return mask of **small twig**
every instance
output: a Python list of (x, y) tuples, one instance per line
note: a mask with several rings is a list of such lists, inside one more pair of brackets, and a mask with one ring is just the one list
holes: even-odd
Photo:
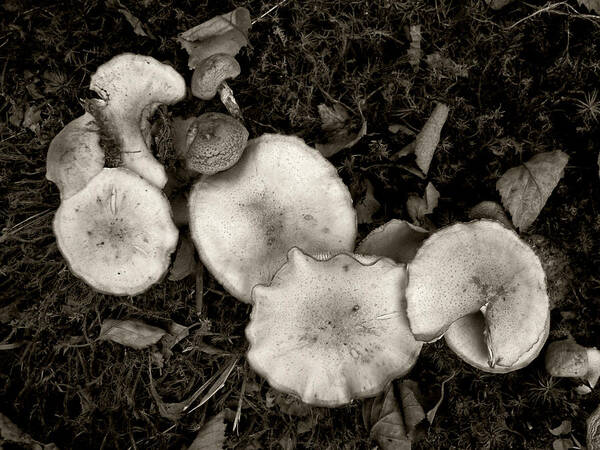
[(253, 25), (278, 8), (284, 4), (287, 3), (288, 0), (283, 0), (279, 2), (279, 3), (272, 7), (260, 16), (252, 21), (251, 24)]

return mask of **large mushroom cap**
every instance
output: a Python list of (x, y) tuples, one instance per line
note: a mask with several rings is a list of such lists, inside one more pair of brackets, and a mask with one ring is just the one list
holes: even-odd
[(500, 366), (511, 367), (545, 337), (549, 306), (544, 271), (537, 256), (514, 232), (494, 221), (482, 220), (463, 224), (452, 225), (435, 233), (425, 241), (408, 267), (409, 281), (406, 293), (407, 303), (407, 313), (413, 333), (419, 340), (430, 341), (442, 335), (453, 322), (485, 306), (485, 331), (490, 367)]
[(383, 390), (389, 381), (408, 372), (415, 364), (422, 345), (413, 338), (404, 311), (404, 288), (406, 281), (406, 268), (384, 258), (365, 265), (349, 254), (339, 254), (327, 260), (316, 260), (295, 247), (288, 253), (288, 261), (277, 273), (269, 286), (259, 285), (254, 288), (252, 298), (254, 303), (250, 322), (245, 333), (251, 345), (247, 356), (253, 369), (268, 379), (269, 383), (277, 389), (298, 395), (306, 403), (323, 406), (338, 406), (357, 398), (372, 396)]
[(168, 268), (171, 254), (177, 245), (178, 231), (172, 221), (168, 200), (160, 190), (129, 170), (118, 168), (105, 168), (81, 191), (62, 202), (54, 217), (54, 230), (59, 248), (67, 261), (73, 273), (100, 292), (117, 295), (134, 295), (142, 292), (160, 279)]
[(312, 254), (331, 251), (352, 251), (356, 233), (356, 216), (348, 189), (339, 178), (335, 169), (319, 152), (309, 147), (300, 138), (278, 135), (265, 135), (250, 141), (238, 163), (229, 170), (210, 176), (203, 176), (194, 186), (189, 199), (191, 234), (202, 261), (219, 282), (234, 296), (243, 301), (249, 301), (252, 287), (260, 283), (268, 283), (277, 270), (285, 263), (287, 251), (295, 245)]
[(151, 57), (126, 53), (117, 56), (100, 66), (91, 78), (90, 89), (96, 92), (100, 98), (89, 100), (90, 109), (95, 118), (105, 131), (116, 140), (120, 148), (123, 166), (137, 173), (159, 188), (163, 188), (167, 180), (164, 168), (153, 156), (147, 145), (142, 129), (147, 128), (147, 120), (159, 104), (173, 104), (183, 99), (186, 93), (185, 80), (171, 67)]
[(61, 200), (67, 199), (85, 187), (91, 178), (98, 174), (104, 168), (104, 152), (100, 145), (100, 139), (99, 128), (91, 114), (85, 113), (84, 115), (70, 122), (57, 134), (50, 144), (47, 157), (47, 167), (46, 178), (56, 184), (60, 190)]

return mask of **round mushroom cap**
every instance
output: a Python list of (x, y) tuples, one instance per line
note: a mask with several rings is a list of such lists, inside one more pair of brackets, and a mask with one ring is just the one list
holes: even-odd
[(583, 377), (588, 373), (589, 368), (588, 353), (586, 348), (576, 343), (574, 340), (565, 340), (552, 342), (547, 348), (545, 356), (545, 366), (547, 371), (551, 376), (560, 377), (574, 377), (578, 378)]
[(85, 113), (84, 115), (70, 122), (56, 135), (50, 144), (47, 156), (47, 167), (46, 178), (58, 186), (62, 200), (67, 199), (85, 187), (89, 181), (104, 168), (104, 152), (100, 145), (100, 139), (99, 128), (91, 114)]
[(189, 124), (186, 141), (187, 145), (187, 151), (185, 155), (186, 166), (189, 170), (210, 175), (227, 169), (233, 166), (240, 158), (248, 141), (249, 133), (241, 122), (226, 114), (213, 112), (204, 114)]
[(210, 272), (234, 297), (246, 302), (250, 301), (252, 286), (261, 283), (268, 283), (279, 268), (285, 263), (288, 250), (296, 245), (311, 254), (353, 250), (356, 233), (356, 216), (349, 191), (340, 179), (335, 168), (318, 151), (309, 147), (300, 138), (278, 135), (265, 135), (249, 142), (240, 160), (231, 169), (209, 176), (203, 176), (195, 183), (189, 198), (190, 231), (201, 259)]
[(488, 350), (488, 363), (491, 368), (497, 366), (512, 367), (545, 336), (549, 302), (546, 290), (545, 274), (538, 257), (514, 232), (493, 221), (481, 220), (468, 223), (455, 224), (438, 231), (425, 241), (408, 267), (409, 281), (406, 293), (407, 303), (407, 313), (413, 333), (419, 340), (430, 341), (440, 336), (457, 320), (486, 306), (485, 319), (486, 346)]
[(63, 201), (56, 213), (53, 225), (59, 249), (67, 261), (72, 272), (95, 289), (104, 293), (116, 295), (135, 295), (144, 291), (162, 278), (169, 266), (171, 253), (175, 250), (178, 239), (178, 231), (172, 221), (168, 200), (161, 191), (133, 172), (122, 168), (104, 168), (83, 190)]
[(91, 99), (88, 103), (90, 110), (105, 133), (114, 138), (121, 150), (121, 157), (123, 166), (137, 173), (159, 188), (163, 188), (167, 180), (165, 169), (153, 156), (142, 130), (147, 128), (148, 119), (160, 104), (172, 104), (184, 99), (186, 92), (185, 80), (171, 66), (161, 63), (152, 57), (125, 53), (113, 58), (98, 68), (91, 78), (90, 89), (97, 93), (101, 99)]
[(389, 381), (410, 371), (416, 361), (422, 346), (411, 334), (404, 311), (405, 301), (406, 268), (386, 258), (380, 258), (369, 264), (360, 263), (352, 254), (341, 253), (327, 260), (317, 260), (296, 248), (289, 250), (287, 263), (277, 272), (269, 286), (257, 285), (252, 292), (253, 308), (246, 335), (250, 345), (247, 357), (252, 368), (267, 379), (272, 386), (279, 390), (297, 395), (307, 404), (332, 407), (345, 404), (356, 398), (372, 396), (382, 391)]
[(459, 319), (452, 324), (444, 334), (444, 338), (448, 347), (463, 360), (472, 366), (480, 370), (491, 373), (508, 373), (522, 368), (530, 364), (540, 353), (545, 343), (549, 333), (550, 315), (549, 309), (547, 312), (545, 332), (542, 338), (538, 340), (534, 346), (520, 357), (513, 365), (507, 367), (499, 365), (492, 367), (489, 364), (489, 355), (485, 338), (485, 315), (481, 312), (472, 313)]
[(193, 95), (203, 100), (209, 100), (215, 97), (219, 86), (226, 80), (235, 78), (240, 74), (241, 70), (240, 65), (233, 56), (222, 53), (210, 56), (201, 62), (194, 71), (191, 80), (191, 89)]
[(399, 263), (409, 263), (413, 259), (422, 243), (430, 234), (427, 230), (402, 220), (392, 219), (369, 233), (361, 242), (356, 249), (356, 253), (368, 255), (375, 255), (388, 257)]

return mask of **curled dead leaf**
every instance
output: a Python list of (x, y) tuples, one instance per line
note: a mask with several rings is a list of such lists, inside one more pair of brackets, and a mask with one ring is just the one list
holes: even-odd
[(225, 431), (224, 412), (222, 411), (214, 416), (204, 424), (197, 434), (196, 437), (188, 449), (189, 450), (221, 450), (225, 441)]
[(381, 205), (377, 200), (374, 195), (374, 188), (372, 184), (369, 180), (366, 180), (366, 191), (363, 198), (356, 204), (357, 220), (358, 224), (363, 224), (372, 223), (373, 220), (372, 217), (379, 209)]
[(431, 214), (437, 206), (440, 194), (431, 182), (429, 182), (426, 187), (425, 194), (422, 198), (413, 194), (408, 197), (406, 206), (408, 214), (414, 223), (421, 225), (426, 215)]
[(344, 106), (339, 103), (335, 103), (332, 108), (320, 103), (318, 107), (319, 114), (322, 122), (322, 130), (326, 132), (327, 138), (327, 143), (317, 143), (316, 148), (322, 155), (328, 158), (334, 155), (343, 149), (350, 148), (356, 144), (367, 132), (367, 123), (359, 109), (361, 120), (361, 126), (358, 132), (352, 132), (353, 124), (349, 113)]

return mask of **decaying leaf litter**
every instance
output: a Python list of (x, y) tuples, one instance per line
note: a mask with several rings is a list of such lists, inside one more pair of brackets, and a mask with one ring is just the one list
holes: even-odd
[[(534, 221), (534, 233), (545, 235), (566, 245), (572, 259), (575, 254), (586, 261), (592, 260), (598, 254), (593, 252), (597, 248), (593, 238), (596, 228), (593, 227), (595, 222), (588, 220), (585, 212), (582, 220), (580, 211), (589, 211), (591, 207), (593, 211), (593, 199), (596, 198), (589, 192), (584, 196), (584, 187), (579, 197), (573, 193), (573, 184), (581, 186), (582, 180), (590, 180), (591, 187), (591, 177), (588, 178), (584, 170), (579, 168), (582, 156), (578, 153), (578, 148), (571, 142), (566, 140), (566, 136), (575, 137), (575, 142), (582, 142), (585, 149), (585, 139), (591, 139), (594, 136), (594, 128), (585, 132), (586, 124), (581, 116), (581, 124), (573, 123), (573, 130), (577, 127), (581, 130), (572, 132), (561, 124), (560, 133), (551, 127), (549, 136), (539, 141), (531, 140), (531, 136), (527, 135), (528, 127), (512, 132), (517, 133), (511, 139), (517, 142), (519, 141), (524, 154), (522, 158), (520, 153), (511, 154), (511, 147), (504, 146), (510, 139), (503, 139), (506, 131), (493, 128), (501, 123), (511, 131), (511, 119), (498, 114), (503, 113), (495, 109), (499, 104), (517, 100), (528, 102), (531, 106), (544, 107), (537, 104), (534, 95), (529, 100), (521, 98), (514, 92), (512, 97), (510, 92), (507, 93), (505, 89), (492, 92), (491, 85), (487, 91), (480, 92), (478, 101), (481, 102), (481, 95), (485, 104), (494, 97), (498, 100), (492, 109), (492, 102), (489, 110), (484, 110), (483, 114), (470, 113), (464, 104), (454, 102), (452, 92), (444, 94), (442, 88), (449, 88), (456, 80), (452, 78), (451, 70), (443, 73), (443, 70), (429, 72), (426, 67), (432, 67), (428, 57), (420, 66), (417, 62), (415, 80), (428, 80), (424, 83), (440, 95), (436, 99), (446, 102), (450, 105), (450, 117), (442, 132), (442, 142), (436, 150), (432, 167), (434, 172), (425, 175), (432, 178), (422, 181), (416, 178), (420, 169), (413, 165), (409, 155), (407, 161), (399, 163), (390, 157), (396, 149), (404, 148), (414, 136), (403, 132), (399, 137), (389, 136), (386, 131), (388, 126), (401, 121), (404, 128), (399, 129), (411, 129), (416, 133), (421, 129), (433, 107), (433, 103), (423, 95), (417, 94), (418, 88), (413, 88), (414, 92), (402, 101), (399, 96), (395, 96), (393, 90), (388, 92), (380, 90), (375, 94), (376, 97), (370, 96), (380, 86), (372, 86), (362, 98), (367, 98), (366, 104), (354, 98), (353, 95), (343, 98), (343, 94), (335, 88), (325, 90), (321, 87), (322, 97), (317, 102), (293, 103), (290, 97), (287, 106), (290, 108), (286, 110), (285, 95), (264, 95), (271, 85), (251, 84), (258, 79), (254, 77), (262, 75), (269, 66), (263, 66), (263, 63), (269, 63), (268, 51), (259, 68), (253, 67), (253, 61), (245, 60), (250, 76), (247, 81), (250, 84), (245, 88), (240, 84), (242, 96), (237, 97), (242, 108), (246, 108), (244, 117), (255, 117), (247, 111), (256, 111), (256, 105), (261, 105), (261, 101), (256, 101), (257, 94), (259, 99), (265, 99), (264, 106), (269, 105), (269, 111), (282, 111), (272, 113), (270, 118), (260, 116), (262, 125), (257, 123), (251, 125), (252, 136), (260, 135), (263, 132), (272, 132), (274, 129), (292, 134), (303, 133), (306, 129), (304, 137), (315, 137), (311, 142), (321, 142), (318, 117), (316, 113), (318, 104), (335, 104), (329, 96), (337, 97), (347, 105), (357, 105), (355, 111), (360, 111), (360, 116), (364, 114), (365, 123), (369, 123), (369, 133), (379, 133), (374, 135), (366, 135), (352, 147), (341, 151), (333, 160), (341, 168), (352, 193), (356, 177), (356, 186), (364, 186), (364, 178), (367, 175), (373, 186), (372, 196), (382, 204), (382, 210), (374, 216), (376, 218), (374, 225), (379, 225), (395, 217), (409, 218), (404, 209), (404, 202), (409, 194), (425, 195), (425, 185), (431, 181), (440, 193), (442, 201), (438, 204), (438, 209), (433, 211), (432, 223), (427, 226), (440, 227), (455, 220), (448, 219), (451, 217), (466, 218), (467, 209), (476, 204), (478, 200), (500, 200), (494, 191), (494, 184), (502, 174), (512, 167), (517, 167), (543, 151), (556, 151), (556, 145), (570, 156), (569, 165), (574, 165), (574, 168), (567, 167), (565, 171), (566, 178), (561, 182), (549, 199), (549, 204), (542, 210), (542, 216), (536, 220), (556, 221), (557, 219), (562, 226), (570, 222), (575, 225), (572, 231), (567, 232), (561, 227), (554, 225), (549, 230)], [(136, 303), (119, 300), (113, 304), (99, 304), (104, 313), (98, 314), (97, 297), (89, 292), (85, 287), (80, 285), (64, 271), (58, 280), (54, 276), (61, 265), (60, 257), (55, 254), (52, 256), (54, 263), (39, 273), (35, 284), (31, 286), (39, 290), (40, 286), (53, 286), (53, 289), (58, 289), (50, 294), (47, 291), (43, 295), (46, 301), (41, 304), (40, 314), (45, 311), (59, 310), (72, 318), (68, 323), (59, 326), (59, 322), (52, 322), (56, 328), (50, 334), (57, 337), (59, 343), (68, 345), (60, 345), (60, 352), (65, 352), (57, 358), (68, 363), (71, 357), (73, 362), (77, 361), (80, 357), (77, 352), (83, 352), (87, 347), (95, 352), (102, 352), (102, 348), (93, 346), (98, 344), (91, 343), (100, 331), (101, 320), (109, 318), (128, 320), (132, 317), (137, 317), (155, 325), (162, 325), (166, 329), (167, 319), (179, 319), (178, 322), (192, 324), (196, 319), (190, 316), (186, 318), (186, 312), (181, 306), (170, 309), (171, 314), (164, 314), (165, 301), (173, 305), (194, 305), (194, 298), (193, 280), (189, 277), (189, 291), (173, 286), (169, 290), (168, 300), (164, 288), (157, 290), (163, 293), (162, 297), (151, 292), (138, 298)], [(485, 410), (485, 402), (494, 405), (494, 400), (504, 405), (499, 400), (507, 397), (518, 401), (521, 398), (521, 406), (516, 406), (506, 417), (501, 415), (493, 419), (482, 419), (481, 423), (473, 425), (471, 433), (455, 437), (458, 447), (461, 442), (479, 443), (480, 446), (497, 447), (518, 438), (511, 430), (520, 431), (530, 443), (533, 438), (534, 442), (550, 442), (555, 437), (548, 433), (547, 436), (542, 435), (542, 429), (549, 429), (546, 427), (539, 427), (539, 434), (533, 434), (529, 427), (536, 429), (535, 417), (536, 413), (531, 408), (544, 404), (550, 400), (552, 406), (563, 413), (558, 413), (555, 422), (549, 425), (558, 425), (562, 420), (575, 417), (585, 418), (593, 408), (586, 407), (586, 402), (593, 404), (595, 393), (591, 397), (575, 401), (576, 403), (567, 402), (567, 397), (563, 394), (568, 386), (561, 383), (557, 388), (544, 391), (544, 386), (550, 381), (543, 371), (535, 373), (535, 367), (532, 368), (533, 372), (529, 372), (511, 380), (485, 379), (485, 392), (488, 394), (488, 399), (483, 401), (484, 405), (478, 403), (467, 408), (472, 417), (473, 411)], [(190, 358), (194, 358), (194, 348), (202, 348), (203, 343), (198, 341), (198, 338), (211, 339), (210, 345), (218, 351), (219, 348), (235, 351), (237, 346), (237, 352), (243, 351), (243, 339), (239, 331), (236, 344), (230, 340), (237, 335), (231, 332), (237, 324), (238, 330), (242, 330), (247, 319), (247, 311), (234, 304), (229, 312), (222, 310), (223, 298), (225, 295), (211, 278), (206, 280), (205, 317), (211, 318), (211, 326), (218, 326), (218, 334), (212, 336), (199, 332), (200, 336), (192, 334), (191, 342), (181, 341), (180, 346), (185, 346), (180, 354), (174, 353), (175, 361), (172, 360), (165, 365), (163, 371), (171, 371), (176, 368), (185, 372), (187, 366), (189, 368), (190, 377), (184, 382), (185, 388), (171, 391), (168, 376), (157, 388), (162, 390), (159, 394), (168, 396), (170, 391), (173, 395), (172, 399), (176, 401), (185, 397), (186, 392), (190, 394), (212, 376), (227, 367), (227, 360), (221, 359), (218, 364), (209, 360), (200, 360), (193, 364)], [(18, 300), (16, 319), (23, 325), (37, 317), (38, 327), (22, 327), (20, 330), (35, 330), (33, 336), (31, 331), (26, 331), (23, 335), (12, 335), (7, 331), (5, 342), (15, 342), (15, 336), (22, 342), (26, 342), (25, 355), (52, 356), (52, 351), (46, 350), (40, 345), (39, 334), (36, 339), (35, 333), (47, 333), (49, 330), (44, 318), (30, 314), (34, 311), (30, 307), (34, 305), (31, 300), (18, 295), (12, 296)], [(323, 410), (326, 420), (319, 423), (310, 434), (286, 431), (282, 425), (281, 434), (275, 434), (272, 431), (261, 435), (258, 438), (251, 438), (243, 446), (246, 446), (252, 439), (258, 439), (256, 442), (270, 442), (294, 443), (301, 446), (314, 446), (319, 439), (330, 444), (332, 438), (335, 443), (336, 433), (331, 431), (339, 428), (327, 425), (336, 418), (336, 411)], [(438, 395), (437, 387), (446, 378), (439, 375), (444, 366), (439, 364), (446, 363), (446, 369), (458, 367), (455, 362), (446, 356), (447, 350), (435, 343), (433, 349), (427, 351), (421, 356), (421, 360), (415, 370), (421, 376), (417, 378), (421, 389), (432, 390)], [(102, 391), (93, 385), (84, 390), (62, 392), (66, 399), (72, 399), (81, 405), (82, 416), (73, 406), (66, 411), (71, 416), (80, 417), (80, 420), (95, 414), (97, 427), (110, 430), (116, 429), (115, 424), (109, 425), (102, 416), (111, 409), (102, 409), (103, 405), (108, 406), (107, 401), (97, 394)], [(124, 389), (122, 398), (128, 404), (132, 414), (123, 421), (121, 417), (122, 427), (137, 420), (136, 413), (140, 406), (136, 406), (140, 399), (149, 399), (148, 389), (140, 389), (148, 380), (142, 369), (146, 364), (140, 364), (139, 358), (144, 355), (125, 353), (125, 361), (119, 361), (116, 368), (122, 367), (128, 360), (133, 362), (136, 368), (136, 359), (138, 370), (130, 370), (130, 375), (122, 371), (121, 379), (131, 379), (129, 389)], [(163, 434), (142, 433), (137, 427), (119, 437), (118, 434), (110, 433), (108, 438), (115, 442), (131, 442), (132, 433), (141, 439), (138, 445), (161, 446), (160, 442), (169, 442), (169, 445), (174, 442), (173, 439), (185, 439), (185, 442), (191, 443), (191, 436), (183, 431), (176, 431), (173, 435), (171, 425), (165, 426)], [(404, 45), (399, 47), (403, 50), (408, 49), (411, 41), (409, 39), (412, 33), (409, 33), (410, 24), (421, 23), (421, 33), (425, 39), (420, 42), (424, 48), (424, 55), (432, 54), (437, 50), (434, 45), (431, 49), (427, 48), (427, 38), (433, 36), (433, 31), (440, 25), (430, 21), (425, 11), (416, 22), (405, 17), (401, 22), (407, 27), (406, 37), (397, 31), (400, 27), (393, 28), (392, 34), (384, 34), (374, 36), (388, 36), (399, 41)], [(468, 383), (467, 380), (471, 376), (477, 380), (477, 374), (469, 370), (465, 365), (457, 377), (461, 382), (454, 385), (450, 384), (451, 393), (446, 396), (448, 410), (454, 412), (457, 418), (460, 417), (461, 408), (469, 401), (470, 395), (461, 387)], [(36, 235), (40, 222), (34, 222), (36, 228), (17, 228), (12, 227), (43, 211), (43, 208), (36, 209), (35, 203), (26, 202), (22, 215), (17, 215), (13, 221), (6, 224), (7, 231), (13, 232), (7, 237), (8, 242), (13, 243), (15, 239), (29, 238)], [(578, 341), (585, 345), (595, 345), (592, 339), (595, 323), (593, 314), (585, 322), (582, 329), (570, 328), (578, 325), (581, 327), (581, 321), (573, 321), (573, 319), (563, 319), (559, 328), (554, 331), (556, 338), (563, 337), (565, 329), (577, 334)], [(430, 429), (427, 437), (416, 445), (436, 447), (436, 442), (448, 442), (447, 433), (453, 433), (452, 430), (460, 429), (456, 426), (453, 428), (449, 422), (452, 422), (452, 415), (440, 416), (444, 410), (443, 404), (438, 414), (445, 422), (443, 427)], [(31, 121), (23, 122), (23, 127), (27, 128), (28, 132), (37, 133), (33, 143), (32, 152), (37, 144), (37, 151), (43, 155), (50, 140), (61, 126), (55, 125), (44, 134), (44, 126), (31, 129)], [(564, 300), (569, 310), (581, 310), (577, 305), (585, 305), (584, 299), (588, 304), (594, 302), (593, 287), (585, 280), (583, 286), (576, 288), (574, 298)], [(24, 77), (28, 84), (21, 86), (28, 93), (26, 98), (39, 101), (43, 97), (39, 90), (46, 91), (41, 81), (50, 79), (50, 76), (39, 77), (36, 82), (36, 70)], [(501, 12), (508, 15), (492, 16), (492, 19), (507, 27), (537, 11), (516, 7), (508, 12)], [(294, 29), (284, 22), (277, 23), (273, 41), (258, 44), (250, 39), (253, 44), (264, 48), (285, 41), (289, 44), (289, 37), (294, 36)], [(559, 15), (550, 14), (546, 17), (540, 12), (528, 21), (541, 25), (543, 32), (539, 39), (534, 41), (537, 45), (548, 42), (548, 39), (544, 40), (544, 26), (561, 24)], [(114, 371), (117, 361), (111, 362), (110, 359), (103, 361), (108, 364), (100, 364), (92, 360), (92, 366), (85, 373), (85, 365), (73, 372), (74, 376), (80, 376), (90, 381), (90, 375), (100, 368), (108, 372)], [(64, 425), (46, 424), (39, 428), (45, 430), (40, 436), (58, 436), (59, 439), (37, 439), (44, 442), (54, 441), (60, 443), (60, 436), (65, 430)], [(10, 192), (26, 192), (25, 197), (20, 197), (15, 194), (7, 199), (19, 205), (23, 198), (39, 197), (39, 193), (31, 192), (31, 186), (15, 185)], [(453, 49), (440, 52), (458, 63), (467, 63), (466, 66), (471, 67), (473, 60), (467, 55), (461, 54), (461, 50)], [(30, 398), (33, 398), (35, 403), (44, 402), (39, 393), (53, 391), (52, 378), (49, 384), (39, 384), (30, 389)], [(287, 14), (308, 14), (309, 10), (301, 6), (283, 6), (278, 9), (277, 17), (287, 18)], [(324, 8), (329, 17), (338, 17), (338, 22), (331, 22), (342, 28), (353, 20), (342, 12)], [(327, 50), (315, 46), (316, 42), (300, 42), (300, 56), (310, 56), (310, 51), (322, 52)], [(197, 17), (202, 17), (202, 20), (225, 13), (224, 9), (214, 10), (214, 15), (205, 11), (189, 18), (188, 29), (199, 22)], [(476, 87), (481, 80), (494, 82), (494, 78), (484, 72), (475, 72), (473, 75), (473, 68), (467, 71), (470, 76), (475, 76), (474, 80), (465, 81), (468, 84), (473, 82)], [(15, 119), (9, 122), (18, 123), (18, 111), (33, 111), (32, 105), (20, 105), (14, 99), (7, 104), (10, 104), (10, 110), (16, 114)], [(116, 54), (114, 48), (105, 48), (102, 58), (89, 65), (89, 72), (93, 72), (97, 66), (106, 61)], [(381, 42), (379, 37), (366, 42), (375, 51), (374, 55), (381, 55), (386, 44)], [(467, 148), (483, 147), (487, 152), (484, 155), (478, 153), (469, 154), (467, 158), (461, 152), (458, 144), (461, 143)], [(157, 21), (141, 20), (147, 30), (160, 37), (163, 33), (160, 28), (151, 24), (157, 24)], [(384, 5), (374, 6), (380, 13), (385, 12), (400, 19), (404, 11), (390, 9)], [(366, 431), (356, 433), (354, 446), (368, 445), (368, 435)], [(40, 242), (52, 242), (51, 236), (46, 228), (45, 240), (28, 243), (26, 240), (20, 244), (37, 249)], [(136, 10), (135, 5), (127, 5), (130, 13), (145, 20), (151, 17), (141, 10)], [(505, 427), (510, 431), (499, 431), (500, 437), (488, 432), (491, 420), (496, 421), (496, 427)], [(468, 9), (470, 16), (479, 19), (489, 14), (485, 9)], [(396, 64), (397, 70), (415, 71), (415, 67), (401, 60), (392, 64)], [(7, 322), (12, 330), (10, 320), (15, 320), (14, 302), (7, 305)], [(582, 440), (582, 420), (574, 421), (574, 437)], [(573, 52), (581, 52), (580, 56), (584, 58), (593, 56), (585, 48), (570, 48), (569, 56), (572, 56)], [(21, 160), (18, 157), (11, 158), (11, 164), (16, 160), (18, 164), (33, 165), (35, 168), (36, 158)], [(256, 408), (257, 403), (253, 400), (261, 399), (260, 391), (254, 391), (254, 397), (248, 394), (244, 396)], [(397, 92), (411, 92), (409, 85), (394, 82)], [(529, 383), (531, 388), (526, 391), (511, 390), (510, 386), (518, 386), (519, 383)], [(461, 121), (471, 120), (473, 125), (472, 129), (461, 133)], [(60, 117), (64, 124), (76, 116), (65, 110)], [(43, 120), (53, 120), (52, 114), (42, 108), (41, 123), (44, 124)], [(62, 378), (60, 365), (54, 364), (54, 378), (59, 381)], [(296, 114), (308, 106), (313, 109), (313, 114), (304, 116)], [(227, 383), (233, 383), (237, 379), (241, 387), (242, 381), (239, 373), (232, 372), (232, 378)], [(21, 265), (31, 265), (42, 264), (42, 260), (36, 264), (35, 256), (31, 259), (20, 262)], [(128, 20), (123, 22), (122, 30), (134, 32), (132, 28), (125, 28), (135, 26)], [(510, 64), (506, 66), (506, 73), (501, 75), (509, 78), (515, 69)], [(174, 50), (161, 56), (162, 61), (173, 60)], [(364, 80), (354, 80), (351, 78), (342, 78), (342, 87), (344, 83), (356, 83), (364, 82)], [(243, 414), (240, 423), (242, 434), (240, 439), (244, 439), (245, 414)], [(235, 411), (240, 402), (232, 398), (232, 403), (227, 407)], [(21, 142), (30, 142), (32, 138), (28, 135), (19, 135), (17, 138), (22, 139)], [(414, 111), (420, 111), (418, 117), (405, 116), (414, 107)], [(308, 90), (298, 90), (303, 99), (310, 99), (306, 97), (311, 91)], [(400, 192), (400, 199), (387, 198), (393, 192)], [(139, 48), (131, 46), (122, 49), (140, 53)], [(60, 108), (64, 98), (56, 98), (55, 107)], [(42, 187), (46, 193), (44, 195), (55, 195), (47, 186)], [(473, 194), (473, 186), (488, 193)], [(590, 269), (576, 269), (583, 270), (582, 279), (589, 279), (589, 273), (584, 272)], [(548, 123), (551, 125), (558, 119), (549, 114)], [(570, 82), (576, 84), (583, 82), (580, 75)], [(544, 93), (547, 86), (535, 86), (538, 92)], [(256, 26), (266, 25), (267, 17), (258, 21)], [(359, 45), (359, 41), (351, 41), (351, 51), (357, 50), (352, 45)], [(10, 403), (14, 405), (11, 407), (19, 411), (19, 401)], [(218, 407), (207, 410), (215, 415), (219, 411)], [(356, 60), (353, 61), (345, 55), (343, 59), (356, 65)], [(56, 208), (57, 202), (41, 203), (42, 205), (51, 205)], [(16, 420), (17, 423), (27, 425), (29, 420)], [(473, 130), (477, 130), (477, 139), (470, 137)], [(396, 173), (394, 167), (400, 167), (400, 164), (405, 167), (400, 169), (400, 174)], [(46, 95), (52, 96), (54, 87), (51, 86)], [(385, 118), (385, 126), (380, 126), (378, 120)], [(198, 375), (198, 370), (202, 372), (209, 371), (205, 368), (211, 366), (210, 372)], [(491, 166), (477, 164), (489, 160)], [(543, 127), (544, 117), (536, 118)], [(565, 234), (571, 233), (572, 239), (564, 239)], [(449, 174), (458, 172), (461, 176), (450, 177)], [(279, 420), (272, 415), (267, 415), (269, 420)], [(522, 22), (525, 31), (529, 24), (527, 21)], [(19, 16), (20, 20), (30, 20), (27, 16)], [(8, 272), (11, 276), (18, 276), (19, 272)], [(77, 422), (70, 422), (70, 427), (77, 427)], [(48, 250), (42, 251), (40, 256), (48, 255)], [(526, 123), (532, 119), (528, 115), (523, 122)], [(22, 257), (22, 251), (11, 250)], [(35, 427), (22, 427), (33, 432)], [(300, 78), (308, 76), (300, 70)], [(131, 395), (131, 392), (139, 391), (137, 397)], [(386, 31), (386, 24), (377, 24)], [(510, 17), (510, 13), (520, 13), (515, 17)], [(574, 195), (569, 201), (559, 201)], [(519, 422), (516, 418), (522, 416), (525, 420)], [(309, 78), (306, 78), (306, 87), (313, 84), (308, 82)], [(371, 226), (360, 233), (370, 232)], [(9, 73), (15, 69), (8, 64)], [(513, 48), (508, 54), (520, 51)], [(35, 180), (35, 175), (24, 175)], [(546, 415), (538, 420), (549, 420)], [(48, 222), (41, 221), (42, 226), (47, 226)], [(235, 391), (229, 391), (229, 396), (235, 395)], [(349, 426), (361, 430), (357, 421), (355, 427)], [(146, 435), (155, 436), (146, 441)], [(320, 74), (312, 77), (319, 81)], [(355, 203), (360, 200), (360, 197), (354, 197)], [(432, 381), (430, 389), (426, 380)], [(221, 397), (221, 401), (226, 402), (227, 397)], [(348, 442), (346, 437), (338, 442)], [(281, 81), (274, 79), (274, 86)], [(471, 190), (462, 189), (466, 184)], [(183, 69), (185, 64), (178, 65), (178, 68)], [(472, 99), (474, 105), (477, 105), (477, 99)], [(42, 423), (40, 417), (33, 419)], [(436, 167), (445, 171), (436, 172)], [(60, 298), (57, 297), (61, 291), (64, 293)], [(248, 409), (242, 404), (244, 413)], [(454, 17), (455, 10), (448, 17)], [(260, 15), (253, 12), (253, 16), (259, 17)], [(383, 13), (374, 17), (384, 17)], [(268, 31), (271, 31), (271, 23), (269, 23)], [(584, 311), (589, 310), (589, 306), (583, 308)], [(228, 421), (232, 415), (226, 414)], [(15, 178), (15, 181), (22, 181), (21, 178)], [(392, 189), (391, 181), (396, 183)], [(452, 371), (447, 369), (446, 376)], [(561, 64), (570, 64), (569, 60)], [(564, 82), (564, 73), (560, 83)], [(263, 429), (272, 429), (272, 425)], [(43, 259), (43, 264), (47, 264), (46, 259)], [(65, 341), (64, 336), (71, 336)], [(46, 408), (53, 408), (46, 403)], [(339, 17), (345, 18), (341, 23)], [(378, 64), (389, 64), (384, 61)], [(471, 167), (472, 170), (466, 170), (466, 167)], [(279, 105), (280, 109), (272, 107)], [(312, 117), (312, 122), (306, 119)], [(501, 161), (501, 166), (498, 166), (498, 161)], [(231, 311), (236, 311), (232, 317)], [(97, 400), (91, 403), (89, 399)], [(520, 441), (514, 441), (517, 446)], [(183, 31), (186, 27), (178, 28)], [(585, 18), (575, 20), (589, 20)], [(557, 58), (561, 53), (557, 51)], [(20, 125), (15, 126), (18, 131)], [(594, 155), (590, 159), (594, 162)], [(414, 178), (406, 174), (413, 174)], [(479, 179), (487, 180), (483, 183)], [(30, 210), (31, 214), (24, 214)], [(24, 417), (18, 414), (15, 417)], [(227, 438), (236, 438), (232, 435)], [(597, 178), (592, 179), (597, 183)], [(200, 423), (197, 421), (192, 422), (196, 424)], [(371, 12), (371, 18), (375, 13)], [(548, 34), (552, 28), (548, 28)], [(110, 301), (110, 297), (104, 297)], [(67, 381), (67, 385), (73, 381)], [(562, 417), (558, 417), (559, 414), (563, 414)], [(169, 20), (163, 17), (162, 20)], [(10, 255), (10, 248), (7, 249)], [(381, 20), (381, 19), (371, 19), (371, 20)], [(406, 64), (406, 68), (401, 65)], [(585, 89), (585, 85), (580, 86)], [(587, 223), (587, 227), (582, 224)], [(579, 407), (575, 408), (571, 404)], [(10, 11), (10, 5), (7, 10)], [(308, 48), (302, 46), (308, 45)], [(6, 356), (12, 358), (12, 355)]]

